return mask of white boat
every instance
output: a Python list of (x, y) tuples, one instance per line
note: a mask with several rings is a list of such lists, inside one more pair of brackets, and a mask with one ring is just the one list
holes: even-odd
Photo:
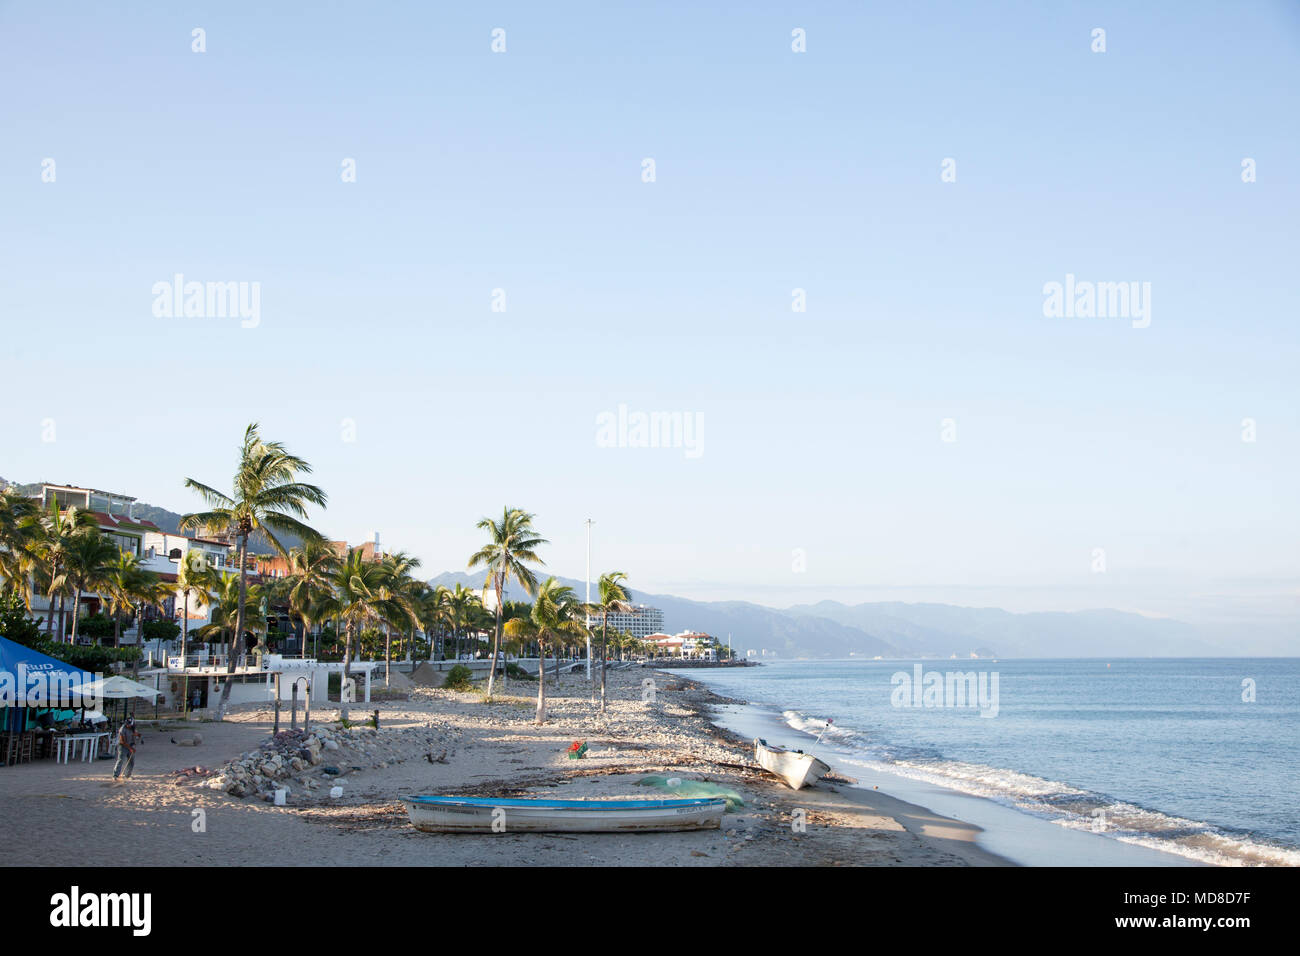
[(812, 755), (771, 745), (762, 739), (756, 739), (754, 743), (755, 747), (755, 760), (760, 766), (784, 780), (791, 788), (797, 790), (812, 784), (831, 771), (829, 765)]
[(431, 832), (646, 832), (719, 828), (726, 803), (725, 798), (626, 800), (563, 800), (415, 796), (403, 799), (412, 825), (419, 830)]

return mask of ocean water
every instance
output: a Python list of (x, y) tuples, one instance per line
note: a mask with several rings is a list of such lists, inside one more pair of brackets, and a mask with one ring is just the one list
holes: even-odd
[[(759, 667), (685, 672), (720, 692), (778, 712), (793, 741), (813, 750), (846, 773), (874, 769), (990, 799), (1050, 822), (1177, 854), (1201, 862), (1225, 865), (1300, 865), (1300, 659), (1133, 659), (1108, 661), (1082, 660), (775, 661)], [(984, 706), (962, 706), (945, 678), (950, 673), (984, 675)], [(911, 691), (918, 664), (929, 696)]]

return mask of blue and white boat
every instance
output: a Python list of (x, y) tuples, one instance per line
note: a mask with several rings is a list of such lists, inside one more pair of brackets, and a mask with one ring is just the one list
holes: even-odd
[(725, 798), (626, 800), (576, 800), (448, 797), (442, 796), (414, 796), (404, 799), (412, 826), (427, 832), (649, 832), (719, 828), (726, 804)]

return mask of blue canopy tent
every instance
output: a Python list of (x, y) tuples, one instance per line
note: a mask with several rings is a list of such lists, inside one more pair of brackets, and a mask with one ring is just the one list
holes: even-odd
[(79, 693), (53, 693), (65, 688), (76, 689), (95, 680), (94, 674), (0, 636), (0, 733), (20, 733), (28, 729), (29, 709), (49, 709), (77, 707), (82, 703)]

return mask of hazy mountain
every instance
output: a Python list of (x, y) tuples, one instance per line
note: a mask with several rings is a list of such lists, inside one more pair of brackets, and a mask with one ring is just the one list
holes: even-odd
[[(1188, 623), (1105, 609), (1075, 612), (1012, 613), (998, 608), (977, 608), (928, 603), (878, 602), (848, 605), (831, 600), (779, 610), (743, 601), (704, 602), (634, 590), (633, 600), (663, 609), (665, 630), (672, 633), (690, 629), (707, 632), (725, 643), (729, 635), (737, 652), (766, 650), (781, 657), (971, 657), (1048, 657), (1221, 656), (1233, 650), (1209, 643)], [(133, 513), (169, 532), (176, 532), (181, 514), (137, 501)], [(430, 585), (481, 587), (484, 577), (480, 572), (446, 572), (430, 580)], [(584, 581), (560, 578), (581, 597), (585, 592)], [(507, 595), (514, 600), (527, 597), (516, 584)], [(269, 554), (269, 545), (250, 543), (250, 551)], [(40, 484), (18, 485), (27, 494), (39, 493)], [(283, 541), (288, 548), (299, 545), (299, 540), (288, 535)]]
[(940, 604), (868, 603), (851, 606), (825, 600), (817, 604), (792, 607), (788, 613), (829, 619), (870, 632), (887, 641), (911, 648), (919, 654), (938, 656), (979, 654), (1012, 657), (1201, 656), (1223, 655), (1225, 649), (1206, 642), (1192, 626), (1175, 620), (1149, 618), (1141, 615), (1106, 609), (1071, 612), (1044, 612), (1017, 614), (996, 608), (974, 608)]
[[(995, 608), (975, 608), (941, 604), (869, 603), (849, 606), (832, 600), (780, 610), (739, 601), (705, 602), (632, 590), (634, 601), (663, 609), (665, 631), (702, 630), (725, 642), (728, 636), (741, 654), (750, 649), (774, 651), (781, 657), (953, 657), (1046, 657), (1221, 656), (1226, 650), (1206, 641), (1186, 623), (1113, 610), (1018, 614)], [(431, 585), (482, 587), (482, 573), (448, 572), (429, 580)], [(560, 577), (561, 581), (583, 596), (584, 581)], [(527, 597), (515, 584), (507, 597), (520, 601)]]
[[(851, 655), (895, 657), (906, 656), (903, 650), (877, 638), (860, 628), (846, 626), (828, 618), (791, 615), (781, 611), (746, 602), (700, 602), (668, 595), (649, 594), (632, 588), (633, 602), (660, 608), (664, 613), (664, 629), (670, 634), (689, 629), (707, 632), (725, 645), (730, 634), (733, 646), (742, 656), (747, 649), (774, 651), (779, 657), (847, 657)], [(430, 585), (454, 587), (456, 582), (473, 589), (481, 589), (484, 579), (483, 573), (447, 572), (430, 579)], [(585, 597), (585, 582), (559, 576), (562, 583), (573, 588), (580, 598)], [(526, 596), (518, 585), (512, 585), (507, 594), (508, 599), (525, 600)]]

